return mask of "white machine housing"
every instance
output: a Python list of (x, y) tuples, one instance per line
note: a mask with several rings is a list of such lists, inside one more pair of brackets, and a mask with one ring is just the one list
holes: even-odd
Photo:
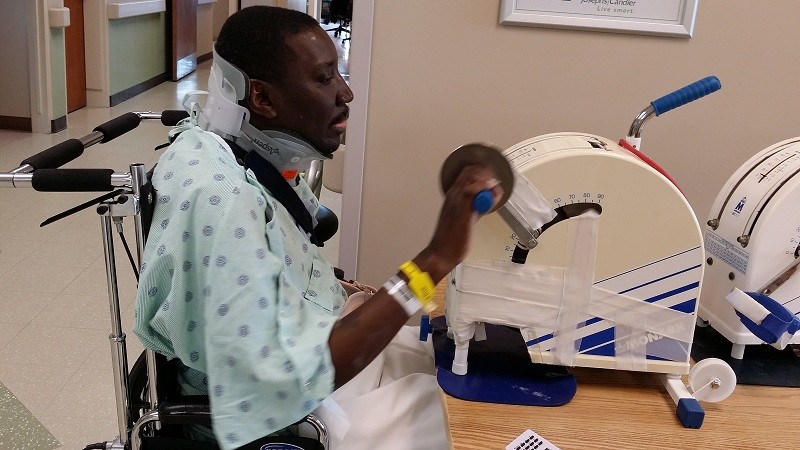
[[(800, 136), (775, 144), (754, 155), (732, 174), (719, 193), (712, 207), (705, 229), (705, 245), (707, 256), (704, 284), (698, 315), (733, 344), (731, 356), (742, 359), (745, 345), (762, 344), (761, 340), (751, 333), (742, 323), (725, 297), (734, 287), (746, 292), (757, 292), (769, 295), (796, 315), (800, 314), (800, 275), (795, 272), (800, 258)], [(789, 342), (800, 343), (800, 333)]]
[[(478, 222), (473, 245), (465, 261), (450, 274), (446, 292), (446, 313), (448, 325), (455, 337), (457, 355), (475, 334), (475, 323), (483, 322), (520, 328), (533, 363), (540, 363), (681, 374), (689, 373), (691, 346), (704, 267), (704, 253), (701, 230), (693, 211), (680, 190), (665, 177), (613, 141), (593, 134), (568, 132), (542, 135), (519, 143), (503, 152), (519, 176), (523, 176), (549, 200), (553, 208), (583, 202), (600, 204), (602, 208), (596, 227), (597, 234), (591, 299), (581, 299), (583, 311), (571, 325), (576, 341), (568, 361), (563, 361), (564, 349), (556, 349), (555, 326), (558, 317), (572, 313), (567, 303), (546, 301), (531, 292), (541, 283), (525, 274), (542, 274), (551, 281), (565, 271), (569, 242), (568, 219), (554, 225), (539, 236), (537, 246), (529, 251), (523, 269), (510, 262), (518, 239), (498, 214), (487, 215)], [(598, 291), (618, 296), (600, 304), (594, 300)], [(554, 294), (560, 297), (562, 286), (554, 286)], [(616, 357), (620, 351), (627, 354), (623, 361)], [(631, 360), (630, 354), (640, 354), (639, 359)], [(614, 305), (619, 305), (619, 314), (614, 313)]]

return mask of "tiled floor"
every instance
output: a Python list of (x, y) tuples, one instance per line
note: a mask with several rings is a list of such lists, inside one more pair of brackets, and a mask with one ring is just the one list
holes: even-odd
[[(82, 449), (86, 444), (114, 439), (117, 433), (109, 340), (110, 316), (99, 218), (91, 208), (42, 228), (38, 224), (52, 215), (96, 196), (91, 194), (55, 193), (46, 194), (27, 189), (0, 188), (0, 382), (55, 436), (65, 449)], [(208, 74), (208, 62), (197, 71), (176, 83), (166, 82), (113, 108), (84, 108), (68, 115), (68, 130), (50, 135), (0, 131), (0, 171), (12, 170), (26, 157), (69, 138), (85, 136), (96, 126), (128, 111), (177, 109), (186, 91), (205, 87)], [(127, 173), (129, 163), (140, 162), (151, 168), (161, 153), (152, 149), (164, 142), (167, 129), (158, 122), (143, 122), (136, 130), (106, 144), (98, 144), (87, 149), (82, 156), (64, 167), (105, 167)], [(132, 363), (143, 348), (131, 330), (135, 279), (123, 247), (116, 240), (116, 251), (123, 326), (127, 333), (128, 356)], [(339, 215), (342, 201), (338, 195), (323, 189), (321, 201)], [(334, 264), (339, 250), (335, 236), (323, 249)], [(126, 220), (126, 235), (132, 246), (132, 221)], [(341, 68), (347, 70), (346, 48)]]

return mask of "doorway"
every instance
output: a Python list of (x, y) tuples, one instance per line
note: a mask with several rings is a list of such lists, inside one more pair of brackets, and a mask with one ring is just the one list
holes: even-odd
[(171, 41), (171, 48), (169, 48), (171, 72), (172, 81), (176, 81), (195, 71), (197, 67), (197, 0), (171, 0), (169, 10), (168, 31)]
[(64, 6), (70, 10), (70, 25), (65, 28), (65, 40), (67, 111), (69, 113), (87, 106), (85, 50), (84, 17), (84, 0), (64, 0)]

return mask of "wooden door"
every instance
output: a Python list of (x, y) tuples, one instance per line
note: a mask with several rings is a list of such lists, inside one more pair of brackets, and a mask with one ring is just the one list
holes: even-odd
[(176, 81), (193, 72), (197, 66), (197, 0), (172, 0), (170, 8), (170, 32), (172, 45), (170, 61), (172, 72), (172, 80)]
[(72, 112), (87, 105), (86, 86), (85, 49), (83, 0), (64, 0), (64, 6), (70, 9), (70, 25), (65, 28), (65, 39), (67, 94), (67, 112)]

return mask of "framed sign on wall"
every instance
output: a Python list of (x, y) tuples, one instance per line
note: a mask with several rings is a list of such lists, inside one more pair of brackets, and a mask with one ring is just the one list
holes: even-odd
[(500, 17), (500, 24), (545, 27), (584, 29), (599, 31), (660, 35), (678, 37), (692, 37), (698, 0), (501, 0)]

